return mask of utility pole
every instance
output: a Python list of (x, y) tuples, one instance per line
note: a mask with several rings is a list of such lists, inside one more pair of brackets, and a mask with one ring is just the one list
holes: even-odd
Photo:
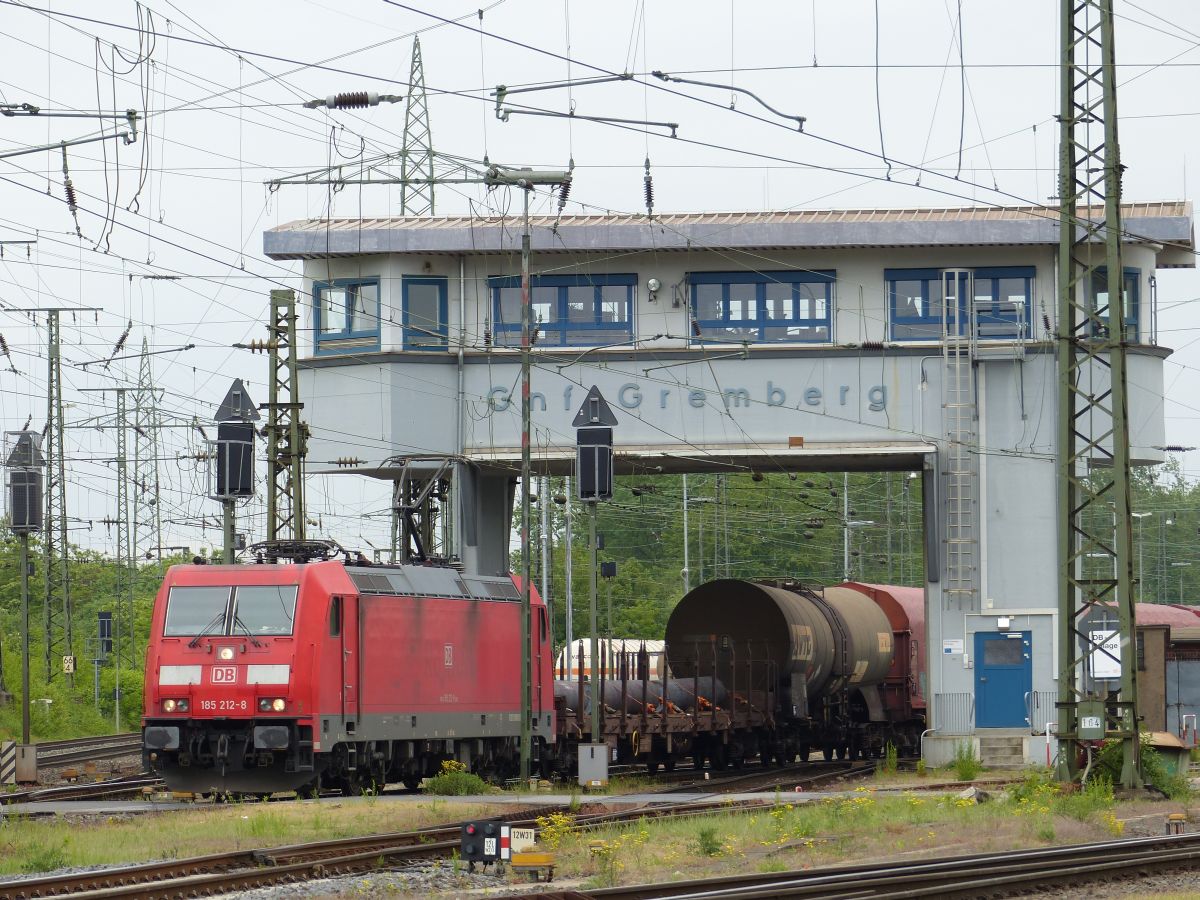
[(488, 176), (494, 183), (510, 185), (521, 189), (523, 197), (523, 226), (521, 238), (521, 342), (520, 355), (521, 377), (521, 544), (522, 620), (521, 636), (522, 646), (522, 701), (523, 707), (520, 755), (520, 777), (523, 782), (529, 778), (531, 732), (530, 711), (532, 683), (530, 633), (532, 569), (530, 539), (531, 513), (531, 405), (530, 400), (532, 333), (532, 310), (530, 290), (531, 229), (530, 220), (530, 196), (536, 185), (557, 186), (569, 177), (565, 171), (501, 170), (492, 169)]
[(69, 579), (64, 435), (65, 431), (62, 395), (60, 314), (65, 311), (74, 314), (86, 312), (98, 313), (100, 309), (89, 307), (52, 307), (47, 308), (12, 308), (12, 312), (26, 312), (34, 315), (45, 313), (47, 317), (47, 409), (44, 456), (46, 467), (45, 514), (42, 521), (44, 572), (43, 627), (45, 674), (48, 682), (52, 680), (58, 669), (55, 657), (60, 655), (73, 656), (73, 609)]
[(45, 567), (43, 615), (44, 656), (46, 678), (49, 683), (58, 671), (54, 659), (63, 652), (71, 654), (73, 643), (66, 516), (64, 443), (65, 427), (63, 412), (60, 343), (60, 308), (47, 310), (47, 343), (48, 349), (46, 446), (47, 468), (47, 514), (44, 519), (43, 536), (43, 555)]
[(688, 506), (689, 502), (688, 493), (688, 478), (686, 472), (682, 477), (682, 516), (683, 538), (683, 567), (682, 572), (684, 592), (686, 595), (690, 590), (689, 540)]
[(564, 655), (567, 678), (572, 678), (572, 662), (574, 634), (573, 619), (573, 528), (571, 475), (565, 478), (565, 521), (564, 525), (565, 537), (564, 575), (565, 587), (565, 632)]
[[(523, 781), (528, 779), (532, 736), (531, 725), (532, 660), (530, 644), (531, 590), (532, 573), (530, 544), (531, 430), (530, 385), (531, 370), (532, 324), (530, 289), (531, 227), (530, 220), (530, 195), (537, 186), (557, 186), (570, 179), (566, 170), (539, 170), (491, 165), (482, 171), (474, 170), (460, 163), (462, 177), (412, 176), (403, 173), (408, 157), (402, 152), (402, 174), (399, 179), (387, 177), (378, 168), (395, 157), (391, 155), (370, 162), (370, 174), (358, 178), (346, 177), (335, 167), (272, 181), (268, 185), (295, 184), (386, 184), (406, 186), (458, 183), (519, 188), (523, 196), (523, 225), (521, 239), (521, 418), (522, 430), (521, 488), (522, 716), (520, 735), (520, 775)], [(273, 308), (277, 294), (286, 294), (291, 305), (291, 353), (294, 380), (295, 333), (294, 293), (290, 291), (272, 291)], [(274, 491), (269, 497), (268, 528), (274, 527), (271, 514)], [(273, 378), (271, 390), (277, 389)]]
[(434, 215), (434, 157), (422, 59), (419, 37), (414, 37), (410, 69), (409, 88), (406, 105), (401, 162), (401, 215)]
[[(1129, 426), (1126, 386), (1126, 342), (1137, 337), (1126, 333), (1120, 211), (1122, 166), (1119, 152), (1112, 0), (1061, 0), (1060, 133), (1057, 363), (1059, 382), (1057, 445), (1059, 497), (1059, 672), (1058, 735), (1061, 743), (1056, 773), (1061, 780), (1073, 780), (1085, 743), (1119, 739), (1122, 749), (1121, 785), (1132, 788), (1142, 785), (1136, 702), (1135, 610), (1133, 600)], [(1087, 624), (1115, 605), (1119, 619), (1120, 695), (1111, 701), (1105, 684), (1090, 677), (1090, 664), (1097, 655), (1112, 657)], [(1089, 578), (1085, 559), (1099, 556), (1113, 560)], [(1110, 504), (1116, 515), (1116, 541), (1106, 514)]]
[(137, 668), (136, 633), (133, 613), (137, 563), (133, 555), (133, 524), (130, 511), (130, 494), (127, 432), (130, 426), (127, 405), (127, 394), (136, 389), (125, 387), (107, 387), (103, 388), (81, 388), (83, 392), (105, 393), (112, 392), (116, 394), (116, 427), (117, 511), (115, 519), (106, 519), (105, 523), (115, 527), (117, 535), (116, 568), (117, 576), (114, 631), (114, 658), (115, 672), (114, 713), (115, 731), (121, 731), (121, 672), (124, 667)]
[(64, 437), (65, 425), (63, 414), (60, 333), (60, 313), (69, 308), (56, 307), (45, 310), (47, 317), (47, 410), (45, 452), (46, 464), (46, 507), (43, 525), (44, 593), (43, 610), (44, 662), (47, 683), (57, 675), (59, 656), (73, 654), (73, 632), (68, 555)]
[(552, 563), (552, 537), (550, 527), (551, 520), (550, 513), (550, 476), (542, 476), (539, 493), (541, 518), (540, 526), (541, 548), (541, 589), (542, 599), (547, 609), (547, 620), (553, 622), (550, 597), (550, 575)]
[[(20, 545), (20, 552), (19, 556), (22, 618), (22, 745), (29, 745), (31, 725), (30, 720), (30, 677), (29, 664), (30, 638), (29, 555), (29, 533), (21, 533), (19, 537)], [(45, 638), (49, 642), (49, 634)]]
[(850, 517), (848, 491), (848, 472), (844, 472), (842, 493), (843, 509), (842, 523), (843, 527), (843, 581), (851, 581), (850, 554)]
[(144, 551), (163, 545), (162, 534), (158, 448), (159, 425), (158, 394), (154, 385), (152, 366), (147, 337), (143, 336), (137, 386), (133, 395), (134, 419), (134, 433), (133, 480), (137, 488), (134, 493), (132, 557), (140, 560)]
[(270, 294), (271, 318), (268, 326), (269, 336), (266, 347), (269, 355), (269, 396), (265, 430), (268, 473), (267, 522), (267, 541), (286, 539), (305, 541), (305, 516), (303, 466), (307, 448), (308, 426), (299, 420), (303, 405), (299, 399), (295, 293), (291, 290), (272, 290)]

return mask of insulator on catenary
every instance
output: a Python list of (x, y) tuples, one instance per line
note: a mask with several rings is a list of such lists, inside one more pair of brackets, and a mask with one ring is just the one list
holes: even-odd
[(380, 94), (366, 91), (351, 91), (328, 96), (323, 100), (318, 99), (306, 102), (304, 106), (308, 108), (317, 108), (323, 106), (330, 109), (356, 109), (377, 106), (382, 102), (389, 103), (397, 102), (402, 99), (401, 95)]
[(875, 350), (882, 351), (884, 348), (884, 343), (881, 341), (872, 341), (864, 340), (861, 345), (862, 349), (867, 350)]
[(1049, 316), (1043, 313), (1042, 319), (1045, 331), (1049, 333), (1052, 329), (1051, 326), (1051, 322)]
[(108, 360), (105, 365), (105, 369), (108, 369), (111, 363), (123, 347), (131, 331), (132, 325), (131, 319), (118, 339)]
[(647, 156), (645, 162), (644, 190), (645, 200), (648, 215), (652, 216), (654, 204), (653, 185), (653, 180), (650, 171), (650, 162)]
[(77, 236), (82, 237), (78, 219), (78, 211), (77, 196), (69, 174), (68, 161), (65, 143), (62, 147), (62, 170), (64, 178), (64, 191), (69, 210), (72, 215), (75, 222), (75, 229)]
[(568, 176), (564, 179), (560, 185), (557, 206), (558, 211), (561, 215), (568, 201), (572, 186), (572, 176), (568, 174)]

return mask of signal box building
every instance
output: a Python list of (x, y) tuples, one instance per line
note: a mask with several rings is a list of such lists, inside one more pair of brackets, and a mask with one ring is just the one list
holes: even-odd
[[(1024, 735), (1026, 756), (1041, 758), (1028, 736), (1053, 720), (1057, 685), (1056, 297), (1057, 212), (1025, 208), (846, 210), (644, 216), (535, 217), (532, 222), (532, 304), (537, 327), (532, 379), (532, 436), (535, 473), (569, 474), (576, 450), (572, 420), (590, 386), (597, 384), (621, 421), (615, 433), (618, 472), (908, 470), (922, 473), (925, 510), (928, 686), (932, 720), (925, 753), (935, 760), (964, 735), (974, 735), (986, 753), (990, 737)], [(299, 220), (265, 232), (265, 252), (276, 260), (304, 260), (302, 386), (305, 419), (315, 425), (309, 460), (358, 459), (361, 473), (396, 480), (445, 460), (455, 475), (454, 551), (467, 571), (495, 575), (508, 567), (513, 485), (521, 454), (519, 367), (521, 218)], [(1157, 343), (1155, 273), (1162, 268), (1195, 266), (1190, 203), (1128, 204), (1122, 274), (1100, 272), (1086, 288), (1103, 315), (1113, 281), (1125, 291), (1127, 339), (1132, 458), (1138, 466), (1161, 462), (1164, 442), (1163, 361), (1171, 351)]]

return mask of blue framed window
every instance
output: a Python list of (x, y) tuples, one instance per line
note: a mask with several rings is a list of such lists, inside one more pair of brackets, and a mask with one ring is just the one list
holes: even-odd
[(448, 348), (448, 283), (445, 277), (419, 277), (403, 276), (402, 281), (402, 306), (403, 348), (409, 350), (442, 350)]
[(1022, 339), (1031, 337), (1034, 267), (995, 267), (974, 269), (974, 311), (976, 334), (979, 339)]
[[(883, 274), (887, 284), (889, 318), (892, 341), (915, 340), (940, 341), (946, 333), (964, 335), (973, 319), (977, 339), (1015, 339), (1029, 336), (1033, 285), (1036, 270), (1032, 267), (990, 267), (971, 270), (913, 269), (886, 269)], [(957, 297), (957, 309), (949, 309), (950, 319), (947, 327), (947, 293), (952, 301)]]
[[(912, 340), (938, 341), (942, 339), (945, 319), (943, 272), (939, 269), (885, 269), (884, 276), (888, 289), (889, 315), (892, 341)], [(966, 319), (966, 279), (964, 274), (957, 291), (960, 301), (957, 319), (960, 324)]]
[(380, 348), (380, 280), (376, 278), (338, 279), (325, 282), (313, 282), (314, 318), (314, 347), (317, 354), (376, 351)]
[[(530, 284), (531, 311), (537, 332), (537, 346), (577, 346), (600, 345), (630, 340), (633, 334), (633, 295), (638, 276), (631, 274), (612, 275), (532, 276)], [(521, 285), (519, 276), (489, 278), (492, 295), (494, 341), (497, 346), (519, 347), (521, 328)]]
[(769, 272), (706, 272), (689, 274), (694, 331), (699, 339), (723, 342), (826, 342), (831, 341), (831, 315), (833, 286), (837, 278), (834, 271), (773, 271)]
[[(1125, 267), (1123, 273), (1124, 288), (1123, 292), (1125, 335), (1125, 340), (1136, 342), (1138, 338), (1138, 322), (1140, 302), (1140, 269)], [(1109, 297), (1107, 268), (1103, 266), (1093, 270), (1090, 288), (1092, 300), (1098, 318), (1102, 324), (1093, 324), (1093, 336), (1105, 336), (1109, 325)]]

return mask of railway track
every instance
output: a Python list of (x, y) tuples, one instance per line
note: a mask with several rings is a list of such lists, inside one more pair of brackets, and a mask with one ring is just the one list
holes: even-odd
[(959, 898), (1021, 894), (1031, 890), (1147, 874), (1158, 874), (1167, 869), (1200, 868), (1200, 833), (1102, 842), (1037, 850), (950, 857), (945, 859), (887, 864), (878, 863), (767, 874), (759, 873), (708, 879), (581, 891), (565, 891), (518, 895), (539, 900), (645, 900), (649, 898), (672, 898), (692, 900), (720, 900), (724, 898), (817, 897), (827, 900), (895, 900), (920, 897)]
[(98, 782), (31, 789), (0, 794), (0, 805), (35, 802), (87, 800), (121, 797), (131, 794), (139, 794), (146, 788), (158, 788), (164, 784), (160, 779), (147, 773), (104, 780)]
[(36, 745), (38, 769), (45, 769), (71, 766), (89, 762), (108, 759), (140, 753), (142, 746), (142, 738), (140, 732), (134, 732), (55, 741), (42, 742)]
[(875, 764), (869, 761), (855, 762), (839, 761), (835, 762), (798, 764), (775, 769), (765, 767), (754, 771), (729, 773), (725, 772), (712, 772), (707, 780), (698, 772), (685, 773), (683, 782), (647, 792), (658, 794), (686, 793), (692, 791), (723, 793), (771, 790), (792, 790), (797, 787), (811, 789), (831, 780), (853, 777), (874, 772)]
[[(133, 900), (205, 896), (337, 875), (346, 875), (449, 856), (460, 847), (461, 823), (428, 829), (231, 852), (184, 859), (0, 883), (0, 900), (28, 900), (69, 894), (73, 897)], [(755, 801), (731, 805), (727, 800), (702, 803), (648, 805), (622, 811), (580, 816), (575, 824), (583, 830), (641, 818), (675, 818), (773, 805)], [(531, 807), (500, 818), (515, 825), (534, 826), (536, 817), (566, 810), (564, 806)]]

